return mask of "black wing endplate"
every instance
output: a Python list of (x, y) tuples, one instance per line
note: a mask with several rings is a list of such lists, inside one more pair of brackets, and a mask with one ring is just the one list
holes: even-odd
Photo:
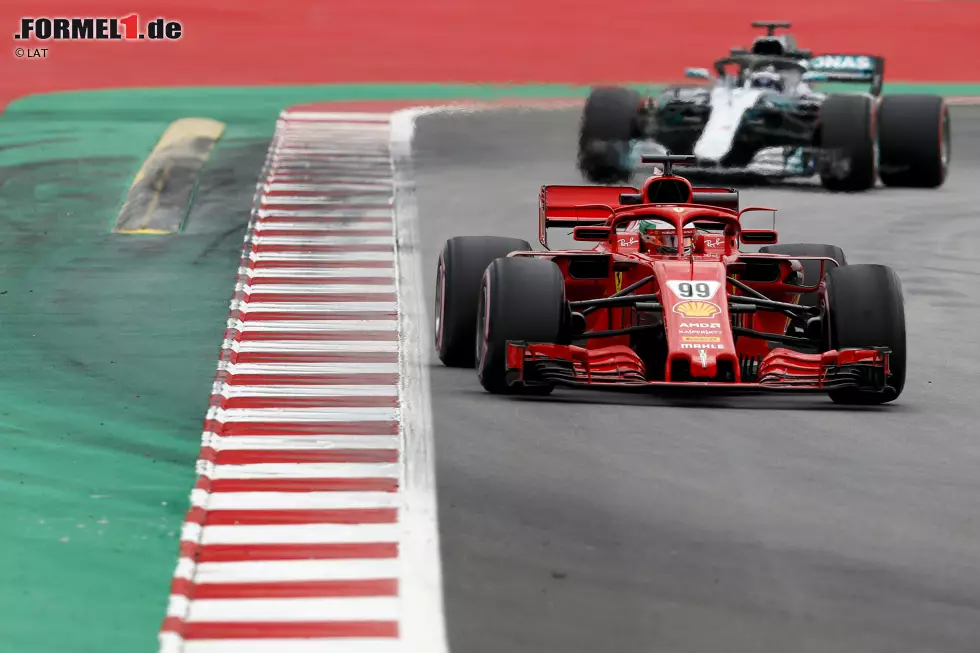
[(823, 54), (809, 58), (807, 80), (817, 82), (842, 82), (865, 83), (871, 84), (871, 93), (876, 96), (880, 94), (883, 81), (884, 61), (882, 57), (865, 54)]

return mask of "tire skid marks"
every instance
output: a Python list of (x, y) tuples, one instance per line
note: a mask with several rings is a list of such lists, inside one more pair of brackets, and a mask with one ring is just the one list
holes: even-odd
[(181, 532), (181, 548), (159, 641), (161, 653), (356, 651), (374, 652), (401, 651), (400, 551), (403, 473), (399, 368), (401, 346), (393, 212), (394, 185), (388, 114), (332, 114), (286, 112), (281, 115), (259, 184), (244, 247), (196, 469), (198, 478)]

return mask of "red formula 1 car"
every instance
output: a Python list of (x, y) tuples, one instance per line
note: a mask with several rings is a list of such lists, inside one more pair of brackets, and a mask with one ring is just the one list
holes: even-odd
[[(776, 231), (742, 229), (741, 218), (746, 212), (772, 209), (740, 208), (737, 190), (693, 187), (685, 178), (673, 174), (672, 165), (691, 162), (691, 156), (644, 157), (644, 163), (663, 164), (663, 173), (650, 177), (641, 188), (597, 186), (543, 186), (540, 197), (540, 240), (546, 251), (532, 251), (527, 241), (497, 237), (459, 237), (448, 240), (438, 261), (435, 314), (435, 342), (440, 359), (448, 366), (475, 366), (483, 388), (493, 393), (549, 394), (556, 385), (596, 388), (647, 389), (667, 386), (825, 392), (837, 403), (878, 404), (895, 400), (903, 391), (906, 369), (905, 315), (900, 281), (893, 270), (883, 265), (848, 265), (839, 246), (805, 244), (775, 246)], [(589, 249), (547, 250), (547, 230), (552, 227), (571, 228), (575, 240), (595, 244)], [(740, 251), (740, 245), (764, 245), (757, 254)]]

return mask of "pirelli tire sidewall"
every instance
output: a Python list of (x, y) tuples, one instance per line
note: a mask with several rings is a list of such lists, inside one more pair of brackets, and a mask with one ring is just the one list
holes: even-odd
[(885, 96), (880, 102), (878, 114), (880, 159), (880, 178), (885, 185), (894, 187), (937, 188), (943, 185), (949, 170), (951, 143), (949, 108), (943, 97), (931, 95), (903, 94)]
[(526, 241), (514, 238), (491, 236), (462, 236), (447, 240), (438, 260), (436, 274), (434, 317), (434, 344), (440, 360), (448, 367), (473, 368), (475, 363), (473, 343), (476, 332), (477, 309), (482, 279), (487, 266), (494, 260), (515, 251), (531, 251), (531, 245)]
[(481, 284), (475, 343), (477, 374), (482, 386), (493, 394), (548, 394), (554, 386), (508, 386), (506, 378), (507, 341), (555, 344), (563, 341), (568, 327), (568, 305), (566, 301), (564, 279), (558, 266), (550, 260), (527, 257), (496, 258), (487, 268)]
[(901, 283), (897, 273), (888, 266), (872, 264), (853, 264), (831, 269), (826, 276), (826, 323), (824, 331), (827, 337), (826, 347), (832, 349), (886, 347), (890, 349), (890, 374), (886, 381), (890, 388), (883, 393), (863, 392), (852, 389), (833, 390), (829, 395), (835, 403), (867, 405), (887, 403), (896, 399), (903, 391), (906, 379), (907, 358), (905, 309)]
[(825, 164), (820, 176), (824, 187), (831, 191), (848, 192), (867, 191), (876, 185), (878, 168), (877, 132), (877, 104), (874, 96), (858, 94), (829, 95), (821, 106), (819, 121), (819, 147), (834, 160)]

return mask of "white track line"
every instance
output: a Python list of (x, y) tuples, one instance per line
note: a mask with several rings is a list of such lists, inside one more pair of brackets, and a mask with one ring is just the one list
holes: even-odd
[(397, 578), (400, 570), (397, 559), (360, 560), (302, 560), (243, 562), (201, 563), (197, 569), (199, 583), (287, 582), (298, 581), (382, 579)]
[(230, 319), (229, 326), (240, 330), (244, 333), (255, 332), (290, 332), (297, 333), (313, 331), (331, 331), (338, 332), (361, 331), (397, 331), (399, 323), (395, 320), (288, 320), (277, 321), (247, 322), (242, 320)]
[(378, 222), (368, 219), (351, 218), (335, 221), (307, 222), (257, 221), (253, 231), (260, 236), (266, 231), (299, 231), (312, 232), (321, 231), (331, 233), (342, 233), (346, 231), (360, 231), (364, 230), (377, 231), (380, 235), (391, 231), (391, 223)]
[(364, 311), (395, 312), (398, 307), (397, 302), (305, 302), (287, 303), (258, 301), (241, 302), (238, 309), (244, 313), (281, 312), (301, 313), (330, 311), (339, 312), (359, 312)]
[(339, 252), (268, 252), (250, 253), (249, 258), (255, 261), (346, 261), (366, 262), (375, 261), (394, 261), (394, 254), (386, 252), (356, 251), (343, 251)]
[(262, 374), (294, 376), (300, 374), (351, 374), (382, 373), (397, 373), (399, 369), (397, 363), (251, 363), (229, 364), (225, 367), (230, 374)]
[(190, 604), (179, 608), (180, 612), (188, 611), (188, 622), (216, 622), (283, 621), (287, 622), (310, 621), (383, 621), (397, 620), (399, 616), (399, 599), (390, 597), (341, 597), (319, 598), (243, 599), (199, 599), (192, 602), (183, 597), (174, 597), (175, 602)]
[(334, 269), (326, 268), (277, 268), (273, 267), (265, 268), (250, 268), (244, 267), (239, 269), (239, 275), (246, 275), (250, 278), (265, 278), (269, 277), (278, 278), (294, 277), (299, 278), (322, 277), (336, 279), (342, 279), (354, 281), (365, 278), (381, 278), (394, 280), (393, 268), (338, 268)]
[(328, 209), (303, 209), (289, 210), (269, 208), (257, 210), (257, 224), (261, 224), (266, 220), (274, 218), (310, 218), (330, 220), (329, 224), (334, 224), (333, 220), (368, 218), (378, 219), (391, 217), (390, 211), (386, 209), (370, 209), (349, 207), (335, 208)]
[(244, 342), (233, 341), (228, 348), (233, 351), (247, 353), (263, 352), (268, 353), (278, 352), (299, 353), (310, 352), (330, 353), (351, 352), (374, 353), (397, 353), (400, 345), (395, 341), (388, 342), (380, 341), (251, 341)]
[(212, 493), (207, 503), (209, 510), (283, 510), (312, 509), (317, 510), (351, 508), (365, 509), (376, 508), (399, 508), (400, 498), (394, 493), (376, 492), (372, 493), (336, 492), (315, 492), (299, 493), (277, 492), (234, 492), (232, 493)]
[(261, 235), (262, 231), (256, 233), (260, 234), (253, 237), (253, 242), (258, 245), (276, 245), (297, 246), (310, 245), (314, 246), (327, 245), (351, 245), (356, 250), (359, 245), (391, 245), (394, 241), (390, 235), (382, 236), (339, 236), (333, 235), (296, 237), (286, 236), (267, 236)]
[(374, 407), (343, 407), (333, 408), (315, 407), (313, 408), (251, 408), (231, 409), (213, 408), (209, 413), (209, 418), (227, 424), (239, 422), (322, 422), (394, 421), (399, 418), (398, 408)]
[(354, 543), (398, 542), (400, 538), (399, 526), (391, 524), (311, 524), (289, 525), (230, 525), (202, 526), (186, 523), (182, 530), (182, 539), (195, 540), (199, 538), (203, 545), (224, 544)]
[(198, 469), (200, 473), (213, 479), (260, 479), (267, 478), (290, 479), (306, 479), (397, 478), (400, 474), (400, 465), (396, 463), (264, 463), (241, 465), (204, 463), (198, 462)]
[[(334, 386), (328, 385), (307, 385), (303, 386), (296, 386), (289, 394), (295, 397), (339, 397), (370, 396), (397, 396), (397, 386), (391, 385), (365, 385), (361, 386), (341, 385)], [(228, 386), (221, 384), (215, 395), (229, 398), (244, 397), (280, 396), (283, 392), (281, 386), (260, 386), (252, 385)]]
[(374, 293), (396, 293), (395, 285), (381, 284), (320, 283), (300, 283), (289, 284), (239, 284), (236, 288), (248, 293), (311, 294), (322, 294), (327, 295), (331, 294)]
[(403, 407), (402, 427), (404, 439), (402, 488), (407, 500), (407, 507), (400, 519), (403, 530), (401, 548), (403, 613), (401, 635), (409, 650), (421, 653), (445, 653), (449, 651), (443, 608), (442, 583), (432, 423), (431, 394), (427, 351), (424, 344), (429, 342), (428, 305), (424, 297), (425, 277), (422, 270), (421, 247), (411, 154), (417, 109), (393, 113), (391, 124), (391, 148), (395, 173), (395, 212), (399, 254), (398, 267), (401, 331), (404, 343), (401, 380)]
[(396, 436), (372, 435), (368, 436), (358, 435), (278, 436), (220, 436), (207, 433), (203, 446), (208, 446), (218, 451), (243, 451), (252, 450), (269, 451), (322, 450), (327, 451), (333, 449), (397, 449), (400, 445), (400, 439)]
[(346, 638), (341, 640), (321, 638), (298, 639), (294, 638), (284, 639), (239, 639), (189, 640), (180, 650), (186, 653), (268, 653), (272, 652), (289, 653), (405, 653), (403, 642), (396, 639), (368, 639)]

